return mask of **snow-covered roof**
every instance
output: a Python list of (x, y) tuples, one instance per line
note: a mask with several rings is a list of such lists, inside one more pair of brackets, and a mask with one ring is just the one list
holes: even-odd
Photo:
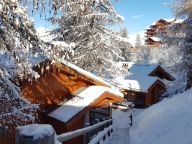
[(77, 66), (67, 61), (63, 60), (59, 60), (60, 62), (72, 69), (81, 74), (86, 76), (87, 77), (93, 80), (105, 85), (109, 87), (111, 87), (113, 86), (102, 79), (89, 72), (88, 72)]
[(136, 91), (147, 92), (150, 87), (157, 81), (161, 81), (158, 77), (154, 77), (148, 76), (160, 65), (156, 64), (137, 64), (130, 62), (121, 62), (121, 65), (127, 65), (129, 73), (130, 73), (129, 75), (125, 77), (121, 84), (121, 87), (124, 88), (134, 90)]
[(139, 77), (142, 73), (142, 76), (147, 76), (159, 66), (159, 64), (137, 64), (130, 62), (128, 68), (128, 69), (131, 74), (131, 78), (133, 79)]
[(130, 73), (132, 78), (135, 78), (141, 75), (141, 74), (145, 76), (147, 76), (160, 65), (158, 64), (136, 64), (132, 62), (120, 62), (121, 66), (125, 65), (124, 64), (128, 66), (128, 70)]
[(154, 77), (150, 77), (144, 76), (146, 77), (139, 77), (135, 80), (131, 79), (124, 80), (123, 84), (120, 86), (123, 88), (135, 91), (146, 92), (148, 92), (148, 89), (158, 80), (159, 80), (158, 78)]
[(160, 38), (156, 37), (149, 37), (154, 41), (160, 41)]
[[(109, 83), (100, 78), (89, 72), (84, 70), (81, 68), (69, 62), (62, 59), (59, 59), (58, 62), (59, 62), (72, 69), (76, 71), (76, 72), (85, 76), (88, 78), (92, 79), (95, 83), (96, 84), (98, 84), (103, 85), (108, 87), (112, 87), (113, 86)], [(30, 59), (30, 64), (34, 66), (42, 62), (43, 60), (44, 62), (47, 58), (40, 56), (31, 56)], [(56, 62), (57, 62), (57, 61), (53, 61)]]
[(103, 94), (106, 92), (108, 92), (114, 95), (118, 96), (123, 97), (123, 95), (122, 93), (118, 91), (107, 87), (101, 86), (91, 86), (89, 87), (73, 98), (65, 103), (60, 107), (56, 109), (47, 115), (54, 118), (58, 120), (63, 122), (67, 122), (77, 114), (92, 103), (92, 102), (98, 98)]
[[(175, 23), (180, 23), (184, 21), (181, 19), (177, 19), (173, 18), (165, 19), (163, 18), (156, 21), (154, 21), (151, 25), (151, 26), (156, 25), (156, 23), (160, 20), (164, 20), (170, 23), (172, 22)], [(151, 27), (147, 27), (146, 29), (149, 28)]]

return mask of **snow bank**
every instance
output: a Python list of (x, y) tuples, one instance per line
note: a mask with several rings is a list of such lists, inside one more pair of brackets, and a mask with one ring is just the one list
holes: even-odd
[(19, 134), (23, 136), (33, 137), (33, 140), (42, 139), (43, 137), (53, 135), (55, 131), (51, 125), (45, 124), (40, 124), (42, 125), (36, 124), (32, 124), (30, 125), (22, 126), (17, 128)]
[(166, 144), (170, 143), (179, 144), (187, 144), (191, 143), (192, 125), (192, 89), (191, 89), (182, 94), (179, 94), (169, 99), (165, 99), (161, 102), (152, 106), (149, 108), (140, 113), (134, 120), (133, 126), (131, 129), (130, 134), (131, 140), (131, 144)]

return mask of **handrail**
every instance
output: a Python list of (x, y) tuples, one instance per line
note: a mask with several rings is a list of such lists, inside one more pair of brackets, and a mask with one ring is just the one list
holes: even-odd
[(101, 132), (99, 132), (97, 138), (96, 137), (91, 140), (88, 144), (98, 144), (102, 139), (106, 139), (106, 135), (110, 136), (110, 133), (113, 128), (113, 126), (109, 126), (111, 127), (106, 128)]
[(95, 129), (108, 123), (112, 122), (112, 119), (110, 119), (105, 121), (92, 125), (93, 126), (89, 126), (85, 128), (79, 129), (74, 131), (61, 134), (57, 136), (57, 140), (60, 142), (64, 142), (71, 139), (85, 134), (89, 132), (94, 130)]

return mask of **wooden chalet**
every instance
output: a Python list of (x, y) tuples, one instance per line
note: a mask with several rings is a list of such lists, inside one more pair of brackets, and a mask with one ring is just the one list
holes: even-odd
[(161, 46), (161, 42), (160, 39), (159, 39), (155, 37), (148, 37), (145, 41), (146, 44), (151, 48), (157, 48)]
[(166, 29), (166, 26), (171, 24), (171, 21), (169, 20), (161, 19), (155, 22), (157, 23), (154, 25), (156, 25), (158, 30), (162, 31)]
[(147, 45), (151, 48), (157, 48), (161, 46), (161, 41), (159, 40), (160, 41), (155, 41), (154, 38), (156, 36), (157, 32), (165, 33), (169, 33), (168, 29), (167, 31), (167, 26), (172, 24), (176, 22), (176, 19), (161, 19), (159, 20), (154, 22), (149, 26), (150, 27), (146, 29), (146, 39), (145, 41)]
[(127, 65), (127, 67), (126, 67), (131, 74), (130, 76), (125, 78), (124, 82), (122, 85), (122, 89), (121, 89), (124, 94), (125, 99), (127, 99), (129, 101), (134, 103), (136, 107), (146, 107), (158, 102), (159, 102), (163, 93), (166, 92), (166, 86), (163, 80), (166, 80), (173, 81), (174, 79), (171, 75), (164, 70), (160, 65), (154, 64), (147, 65), (143, 64), (136, 64), (128, 62), (122, 62), (123, 66)]
[(152, 37), (156, 34), (156, 30), (152, 28), (148, 28), (148, 30), (147, 28), (145, 33), (147, 38)]
[[(54, 128), (58, 134), (71, 131), (85, 127), (86, 123), (94, 124), (96, 119), (102, 120), (107, 119), (111, 117), (111, 113), (110, 104), (120, 102), (124, 100), (122, 93), (112, 90), (110, 84), (97, 77), (90, 73), (68, 62), (64, 61), (60, 63), (53, 63), (47, 60), (40, 63), (34, 67), (34, 70), (39, 73), (40, 77), (29, 82), (27, 78), (21, 82), (22, 88), (22, 96), (32, 103), (39, 104), (40, 108), (38, 115), (38, 123), (44, 123), (51, 124)], [(66, 144), (83, 144), (84, 140), (85, 140), (83, 136), (80, 136), (64, 143)]]

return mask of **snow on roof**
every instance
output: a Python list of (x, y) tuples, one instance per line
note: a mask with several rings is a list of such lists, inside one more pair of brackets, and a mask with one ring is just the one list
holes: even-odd
[(160, 38), (156, 37), (149, 37), (153, 40), (156, 41), (160, 41)]
[(192, 111), (191, 107), (192, 101), (192, 89), (189, 89), (189, 90), (181, 94), (176, 95), (171, 98), (164, 99), (164, 100), (146, 109), (140, 113), (135, 117), (133, 126), (130, 130), (130, 143), (133, 144), (166, 144), (170, 143), (179, 144), (187, 144), (191, 143), (192, 125)]
[(123, 64), (128, 65), (128, 70), (131, 74), (131, 77), (134, 78), (135, 78), (141, 75), (141, 74), (145, 76), (147, 76), (160, 65), (158, 64), (136, 64), (132, 62), (120, 62), (121, 67), (122, 66), (125, 65)]
[(162, 81), (158, 78), (156, 77), (152, 77), (148, 75), (155, 70), (159, 65), (157, 64), (137, 64), (130, 62), (121, 62), (121, 65), (126, 65), (128, 66), (128, 70), (130, 74), (123, 79), (125, 80), (121, 82), (121, 86), (122, 88), (131, 89), (137, 91), (147, 92), (150, 87), (158, 80)]
[(185, 20), (181, 19), (179, 19), (174, 22), (175, 23), (181, 23)]
[(162, 19), (168, 22), (174, 22), (175, 20), (175, 18), (171, 18), (167, 19)]
[(129, 80), (124, 80), (123, 84), (120, 86), (123, 88), (130, 90), (144, 92), (148, 92), (148, 89), (158, 80), (159, 80), (158, 78), (154, 77), (148, 77), (144, 76), (146, 77), (140, 77), (135, 80), (127, 79)]
[(68, 121), (77, 114), (92, 103), (92, 102), (98, 98), (103, 94), (106, 92), (112, 93), (113, 94), (117, 96), (123, 97), (123, 95), (122, 93), (118, 91), (107, 87), (101, 86), (91, 86), (89, 87), (73, 98), (65, 103), (60, 107), (56, 109), (47, 115), (49, 116), (59, 120), (63, 122), (67, 122)]
[[(79, 73), (93, 80), (98, 82), (99, 83), (109, 87), (112, 87), (112, 85), (100, 78), (91, 73), (86, 71), (79, 67), (67, 61), (60, 59), (58, 61), (67, 66), (68, 67), (69, 67)], [(48, 58), (44, 56), (43, 56), (39, 54), (40, 55), (36, 55), (28, 54), (29, 60), (29, 64), (33, 66), (34, 66), (42, 62), (43, 61), (44, 61)]]
[(92, 79), (105, 85), (109, 87), (111, 87), (113, 86), (102, 79), (89, 72), (88, 72), (77, 66), (67, 61), (63, 60), (60, 59), (59, 61), (65, 65), (71, 68), (81, 74), (87, 76), (87, 77)]
[(143, 76), (147, 76), (159, 66), (159, 64), (141, 64), (129, 63), (129, 67), (128, 67), (130, 74), (131, 72), (131, 77), (132, 79), (135, 78), (139, 77), (142, 73)]

